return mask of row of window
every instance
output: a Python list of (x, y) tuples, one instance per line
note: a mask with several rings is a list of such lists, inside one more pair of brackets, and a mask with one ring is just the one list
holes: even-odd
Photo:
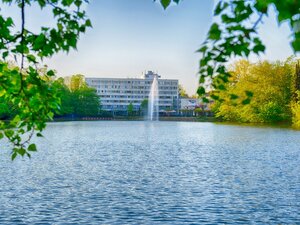
[[(122, 98), (129, 99), (142, 99), (140, 100), (148, 99), (148, 96), (134, 95), (129, 96), (123, 95), (100, 95), (98, 96), (102, 99), (109, 98), (113, 98), (124, 99)], [(159, 99), (177, 99), (177, 97), (169, 96), (159, 96)]]
[[(148, 96), (149, 95), (149, 91), (133, 91), (125, 90), (127, 91), (119, 90), (97, 90), (97, 93), (100, 94), (106, 93), (107, 94), (144, 94)], [(178, 95), (177, 91), (159, 91), (159, 94), (162, 95), (176, 95), (176, 96)]]
[[(128, 109), (128, 105), (103, 105), (102, 108), (104, 110), (126, 110)], [(169, 108), (174, 106), (169, 105), (167, 106), (159, 106), (159, 109), (162, 110), (171, 109)], [(138, 105), (133, 105), (134, 110), (139, 110), (140, 108), (140, 106)], [(175, 108), (176, 110), (176, 107)]]
[[(127, 103), (128, 104), (132, 103), (141, 104), (142, 101), (140, 100), (101, 100), (101, 104), (106, 105), (110, 103), (112, 103), (116, 104), (116, 103), (120, 104), (124, 103), (123, 104)], [(159, 104), (163, 105), (166, 104), (168, 105), (173, 104), (173, 101), (161, 101), (160, 99)]]
[[(120, 81), (114, 80), (102, 80), (90, 79), (85, 80), (92, 85), (93, 84), (147, 84), (151, 85), (152, 84), (152, 80), (146, 81), (148, 80), (124, 80)], [(161, 85), (178, 85), (178, 81), (177, 81), (160, 80), (157, 82)]]
[[(131, 89), (129, 90), (135, 89), (142, 90), (144, 89), (149, 90), (151, 89), (150, 86), (120, 86), (114, 85), (110, 86), (106, 85), (91, 85), (91, 87), (95, 87), (94, 88), (102, 90), (107, 89), (113, 89), (117, 90), (124, 89)], [(161, 85), (157, 88), (160, 90), (177, 90), (178, 88), (178, 86), (161, 86)]]

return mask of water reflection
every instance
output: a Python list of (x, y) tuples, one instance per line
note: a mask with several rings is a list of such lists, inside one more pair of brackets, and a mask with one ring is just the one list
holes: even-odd
[(38, 140), (39, 152), (30, 160), (17, 160), (12, 163), (7, 156), (1, 155), (0, 188), (0, 224), (123, 224), (127, 223), (142, 224), (195, 224), (238, 223), (243, 224), (254, 223), (297, 224), (300, 220), (300, 149), (300, 133), (293, 130), (216, 125), (209, 123), (162, 122), (158, 123), (142, 122), (110, 122), (75, 122), (50, 124), (43, 140)]

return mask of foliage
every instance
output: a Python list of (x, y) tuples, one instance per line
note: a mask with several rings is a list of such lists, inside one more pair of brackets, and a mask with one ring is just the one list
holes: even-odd
[[(35, 145), (29, 143), (35, 132), (38, 137), (42, 136), (41, 131), (45, 128), (47, 120), (52, 119), (54, 114), (59, 108), (60, 100), (57, 93), (48, 81), (55, 75), (54, 70), (47, 70), (41, 77), (38, 64), (46, 57), (49, 57), (58, 52), (63, 51), (68, 52), (71, 48), (76, 49), (77, 42), (80, 34), (85, 32), (86, 28), (91, 26), (90, 20), (86, 18), (85, 11), (80, 8), (89, 1), (86, 0), (20, 0), (16, 1), (12, 0), (2, 0), (2, 4), (17, 4), (20, 10), (21, 22), (20, 30), (16, 28), (13, 18), (0, 15), (0, 54), (1, 58), (0, 65), (0, 102), (17, 111), (14, 117), (10, 120), (9, 124), (0, 121), (0, 140), (5, 136), (13, 146), (12, 155), (12, 160), (18, 155), (22, 156), (26, 155), (30, 157), (30, 151), (36, 151)], [(41, 9), (51, 8), (55, 23), (55, 26), (49, 27), (42, 26), (39, 32), (36, 33), (27, 29), (26, 24), (25, 9), (33, 4), (38, 4)], [(19, 65), (13, 66), (8, 63), (10, 59), (16, 61)]]
[[(292, 121), (293, 127), (298, 128), (296, 129), (300, 129), (300, 102), (298, 101), (293, 101), (291, 104), (292, 116), (293, 114)], [(300, 93), (298, 90), (297, 94), (300, 98)]]
[(8, 63), (0, 63), (0, 93), (1, 91), (0, 102), (6, 102), (7, 106), (17, 113), (10, 119), (9, 123), (0, 122), (0, 138), (6, 137), (13, 145), (12, 158), (13, 159), (18, 155), (30, 157), (30, 152), (36, 150), (35, 144), (30, 144), (30, 140), (36, 130), (37, 131), (36, 136), (42, 136), (40, 132), (46, 127), (46, 121), (53, 117), (53, 112), (58, 110), (59, 106), (58, 105), (60, 101), (54, 89), (38, 74), (37, 70), (30, 66), (25, 72), (19, 70), (21, 68), (8, 66)]
[(100, 100), (97, 94), (95, 89), (87, 86), (84, 79), (84, 75), (74, 75), (65, 79), (61, 78), (57, 79), (53, 84), (57, 89), (57, 92), (61, 100), (61, 106), (57, 116), (69, 116), (69, 115), (82, 117), (85, 116), (97, 116), (99, 112), (100, 108)]
[[(216, 100), (216, 102), (213, 108), (217, 117), (221, 117), (226, 120), (244, 122), (273, 122), (289, 120), (291, 119), (291, 112), (290, 103), (293, 98), (295, 79), (294, 73), (295, 61), (291, 59), (286, 60), (288, 61), (272, 63), (266, 61), (258, 63), (252, 64), (245, 60), (238, 61), (233, 67), (231, 71), (232, 75), (228, 83), (225, 84), (226, 91), (220, 93), (220, 98)], [(252, 100), (246, 104), (244, 99), (248, 99), (247, 98)], [(214, 95), (213, 91), (210, 95)]]
[[(230, 58), (238, 56), (247, 57), (252, 53), (259, 54), (265, 52), (265, 47), (257, 33), (259, 25), (268, 14), (269, 8), (274, 7), (277, 12), (277, 19), (279, 23), (287, 23), (291, 29), (291, 46), (295, 52), (300, 52), (300, 1), (290, 0), (281, 1), (275, 0), (251, 0), (247, 1), (235, 0), (219, 0), (214, 10), (214, 15), (217, 22), (213, 23), (210, 28), (206, 39), (198, 51), (203, 55), (200, 61), (199, 80), (199, 86), (197, 93), (202, 96), (210, 90), (215, 90), (214, 99), (221, 97), (217, 94), (225, 89), (225, 83), (227, 83), (231, 75), (226, 69), (225, 64)], [(163, 7), (167, 8), (172, 2), (177, 3), (181, 0), (160, 0)], [(251, 100), (247, 95), (244, 100), (246, 104)], [(204, 97), (203, 100), (208, 102), (208, 98)]]
[(66, 84), (70, 90), (71, 91), (73, 92), (80, 89), (81, 88), (86, 87), (85, 79), (83, 75), (79, 74), (77, 74), (70, 77), (67, 77), (64, 79)]
[(133, 114), (134, 108), (132, 103), (130, 103), (127, 107), (128, 116), (132, 116)]
[(180, 97), (184, 98), (188, 98), (189, 97), (186, 91), (182, 85), (179, 85), (179, 93)]
[(147, 109), (148, 107), (148, 99), (144, 99), (141, 103), (141, 108), (143, 109)]
[(74, 108), (74, 112), (76, 115), (83, 116), (93, 116), (98, 115), (100, 108), (100, 103), (99, 98), (96, 93), (95, 89), (86, 86), (79, 89), (78, 90), (73, 92), (75, 105)]

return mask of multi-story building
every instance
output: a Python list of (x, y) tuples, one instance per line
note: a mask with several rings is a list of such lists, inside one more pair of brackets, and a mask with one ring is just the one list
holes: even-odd
[(172, 79), (160, 79), (161, 76), (151, 71), (147, 71), (149, 72), (143, 74), (141, 78), (86, 78), (86, 83), (91, 87), (95, 88), (100, 98), (101, 102), (101, 109), (103, 110), (116, 112), (119, 111), (127, 111), (130, 102), (133, 106), (135, 111), (141, 110), (141, 104), (143, 101), (148, 99), (152, 83), (155, 76), (158, 78), (159, 104), (159, 108), (160, 112), (167, 110), (175, 110), (177, 113), (179, 109), (179, 99), (178, 80)]

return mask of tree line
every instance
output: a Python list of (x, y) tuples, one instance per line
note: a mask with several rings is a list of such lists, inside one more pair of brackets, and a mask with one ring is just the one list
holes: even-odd
[[(83, 75), (74, 75), (72, 76), (63, 78), (51, 79), (46, 80), (48, 87), (55, 91), (59, 99), (59, 107), (51, 112), (55, 118), (62, 117), (78, 117), (95, 116), (99, 115), (100, 111), (100, 99), (96, 92), (95, 88), (88, 87), (86, 83)], [(18, 106), (8, 99), (0, 98), (0, 120), (9, 120), (19, 113), (20, 110)]]
[(300, 88), (300, 78), (298, 61), (293, 58), (290, 58), (283, 62), (272, 62), (264, 61), (256, 63), (252, 63), (246, 60), (241, 60), (229, 67), (231, 76), (228, 82), (221, 88), (224, 90), (214, 93), (217, 91), (211, 91), (211, 95), (215, 100), (213, 107), (216, 116), (228, 121), (259, 123), (278, 122), (291, 122), (295, 127), (300, 128)]

